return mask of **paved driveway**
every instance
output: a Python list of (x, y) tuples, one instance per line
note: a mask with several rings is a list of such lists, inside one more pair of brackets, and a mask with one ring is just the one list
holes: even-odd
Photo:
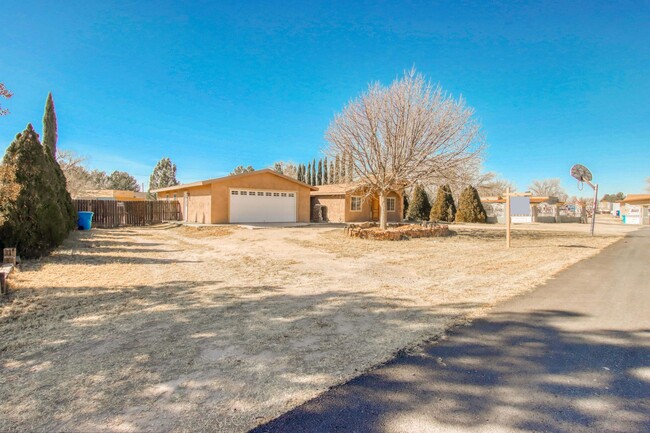
[(645, 228), (631, 234), (594, 257), (576, 264), (533, 292), (516, 298), (499, 306), (485, 319), (476, 321), (469, 326), (455, 329), (442, 341), (430, 343), (420, 353), (401, 356), (385, 365), (346, 384), (335, 388), (314, 400), (253, 431), (257, 433), (266, 432), (549, 432), (650, 432), (650, 229)]

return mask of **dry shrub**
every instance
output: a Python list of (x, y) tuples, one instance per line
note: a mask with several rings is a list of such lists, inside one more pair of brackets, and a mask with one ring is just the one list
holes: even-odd
[(347, 236), (363, 239), (380, 240), (407, 240), (412, 238), (433, 237), (439, 237), (448, 236), (452, 234), (447, 225), (422, 226), (418, 225), (406, 225), (394, 227), (384, 230), (379, 228), (366, 225), (346, 227), (345, 232)]

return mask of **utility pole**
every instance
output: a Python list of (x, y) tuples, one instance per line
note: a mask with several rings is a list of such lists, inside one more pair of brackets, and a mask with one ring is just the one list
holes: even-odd
[(510, 187), (507, 187), (506, 194), (506, 240), (507, 248), (511, 248), (511, 216), (510, 193)]

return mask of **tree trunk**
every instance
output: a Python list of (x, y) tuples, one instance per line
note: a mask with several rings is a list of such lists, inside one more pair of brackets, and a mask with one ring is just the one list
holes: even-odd
[(387, 210), (386, 203), (387, 201), (385, 192), (381, 191), (379, 194), (380, 228), (384, 231), (387, 227)]

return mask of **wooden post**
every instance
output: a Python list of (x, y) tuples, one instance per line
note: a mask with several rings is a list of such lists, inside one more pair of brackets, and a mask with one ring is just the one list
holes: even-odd
[(510, 248), (511, 244), (511, 219), (510, 212), (511, 214), (510, 207), (510, 188), (508, 187), (506, 191), (506, 211), (505, 209), (506, 217), (506, 240), (507, 248)]

